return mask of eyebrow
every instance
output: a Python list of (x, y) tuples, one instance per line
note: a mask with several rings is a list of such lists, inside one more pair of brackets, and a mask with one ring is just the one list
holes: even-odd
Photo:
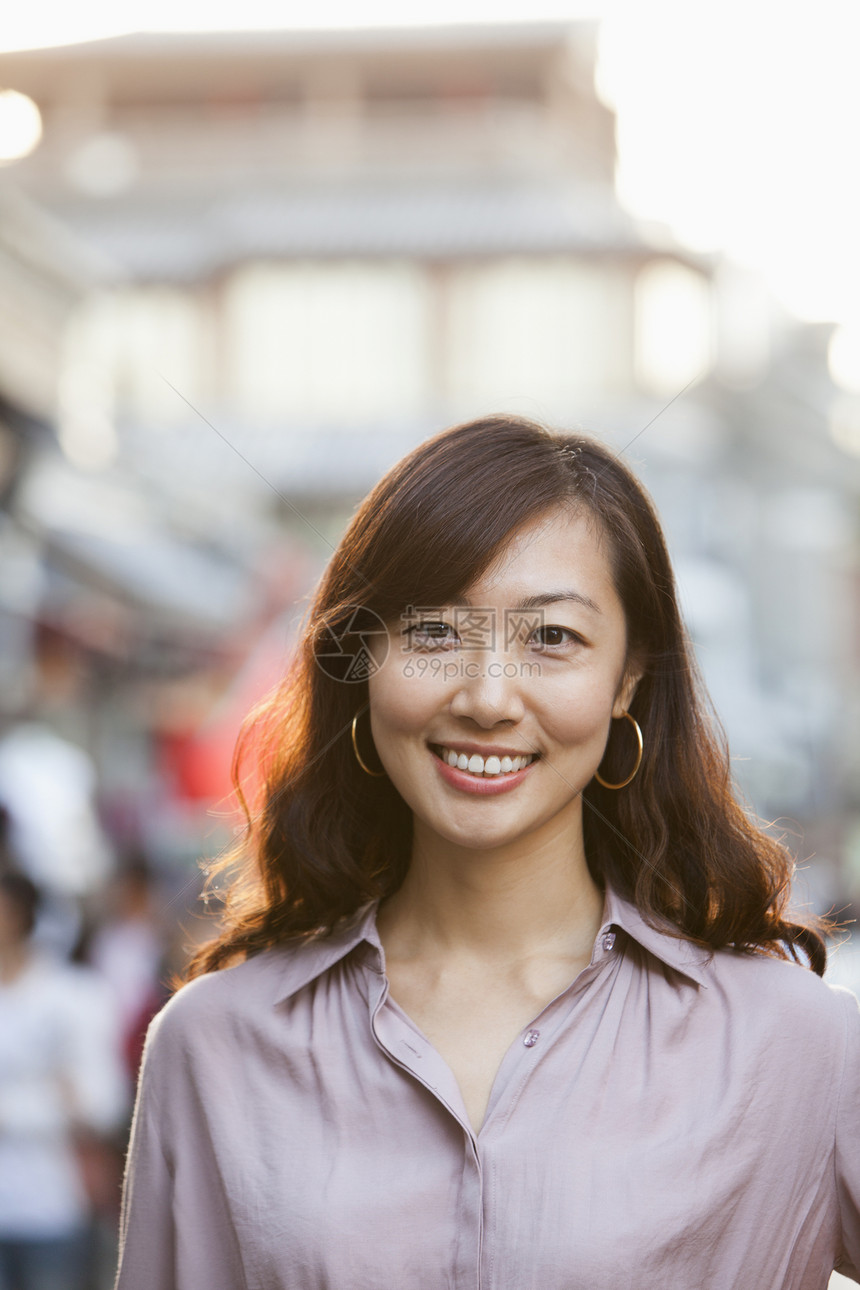
[[(573, 589), (564, 589), (540, 593), (523, 598), (514, 608), (514, 612), (524, 612), (545, 607), (549, 605), (565, 601), (579, 604), (595, 613), (602, 614), (601, 609), (591, 598)], [(468, 598), (464, 597), (453, 603), (469, 607), (474, 607)]]

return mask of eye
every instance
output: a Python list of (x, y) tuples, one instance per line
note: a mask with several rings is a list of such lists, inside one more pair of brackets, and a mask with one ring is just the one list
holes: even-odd
[(440, 620), (427, 620), (410, 625), (406, 630), (405, 634), (411, 646), (417, 649), (434, 649), (450, 647), (458, 643), (458, 638), (456, 633), (450, 625)]
[(557, 649), (566, 645), (578, 643), (584, 643), (584, 638), (570, 628), (557, 625), (542, 625), (533, 632), (531, 639), (540, 647)]

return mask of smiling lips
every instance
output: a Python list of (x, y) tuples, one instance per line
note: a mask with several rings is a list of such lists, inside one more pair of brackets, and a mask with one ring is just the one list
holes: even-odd
[(478, 753), (460, 752), (442, 745), (430, 745), (432, 751), (443, 764), (474, 777), (489, 778), (503, 777), (516, 774), (537, 760), (538, 754), (517, 755), (489, 753), (485, 756)]

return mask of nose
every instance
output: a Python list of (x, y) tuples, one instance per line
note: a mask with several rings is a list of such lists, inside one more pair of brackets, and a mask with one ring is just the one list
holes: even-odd
[(518, 671), (509, 654), (503, 655), (487, 650), (464, 655), (460, 683), (450, 702), (450, 711), (452, 716), (473, 722), (485, 730), (500, 724), (513, 725), (520, 721), (525, 713), (525, 708)]

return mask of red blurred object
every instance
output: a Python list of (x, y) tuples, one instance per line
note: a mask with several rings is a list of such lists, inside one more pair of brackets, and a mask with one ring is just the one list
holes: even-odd
[(161, 734), (158, 739), (161, 768), (173, 785), (177, 796), (195, 802), (215, 802), (232, 796), (231, 765), (237, 730), (234, 724), (226, 724), (196, 732)]

